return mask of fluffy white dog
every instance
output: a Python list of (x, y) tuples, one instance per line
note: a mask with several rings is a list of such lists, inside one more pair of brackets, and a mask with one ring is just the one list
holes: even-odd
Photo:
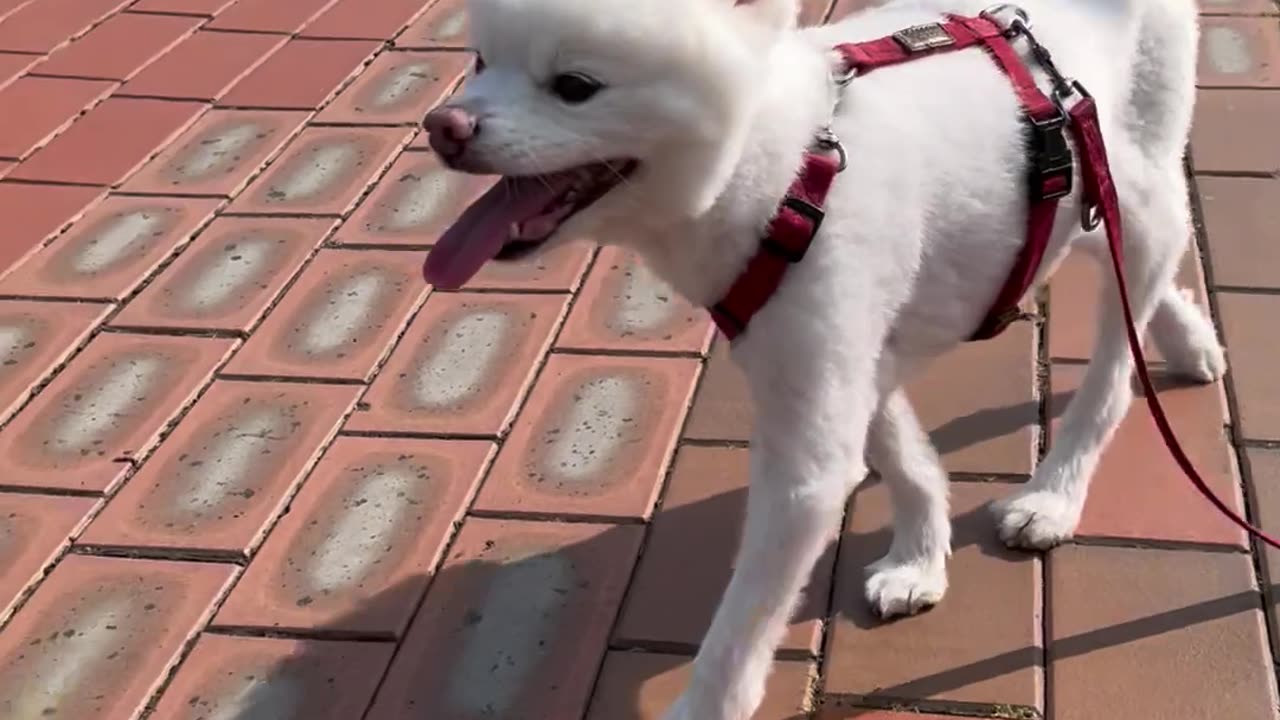
[[(833, 45), (876, 38), (951, 13), (978, 15), (987, 0), (902, 0), (822, 28), (796, 29), (797, 0), (470, 0), (471, 32), (481, 61), (461, 92), (426, 119), (433, 146), (451, 168), (505, 177), (438, 242), (427, 262), (426, 276), (439, 287), (459, 287), (489, 259), (518, 257), (579, 236), (631, 247), (685, 298), (708, 307), (722, 297), (751, 257), (817, 132), (829, 126), (842, 141), (850, 163), (832, 187), (825, 221), (812, 247), (733, 346), (733, 358), (745, 371), (759, 418), (751, 446), (750, 501), (735, 572), (697, 658), (691, 685), (667, 715), (668, 720), (747, 720), (759, 704), (771, 659), (811, 567), (837, 527), (846, 498), (872, 465), (891, 489), (895, 516), (891, 550), (869, 569), (866, 599), (882, 616), (914, 613), (943, 598), (950, 541), (946, 476), (901, 387), (922, 364), (966, 339), (987, 311), (1026, 238), (1026, 136), (1011, 82), (980, 48), (950, 53), (867, 74), (842, 88), (833, 78)], [(1171, 370), (1202, 383), (1220, 378), (1226, 364), (1211, 322), (1172, 281), (1191, 229), (1182, 157), (1192, 115), (1197, 35), (1195, 0), (1022, 0), (1037, 33), (1064, 72), (1078, 78), (1097, 100), (1124, 216), (1126, 272), (1139, 330), (1149, 329)], [(1030, 482), (994, 507), (999, 535), (1011, 545), (1042, 550), (1073, 536), (1100, 453), (1131, 403), (1131, 361), (1114, 284), (1106, 284), (1094, 355), (1051, 448)], [(1100, 231), (1081, 231), (1078, 192), (1063, 200), (1039, 280), (1043, 282), (1073, 245), (1107, 261)]]

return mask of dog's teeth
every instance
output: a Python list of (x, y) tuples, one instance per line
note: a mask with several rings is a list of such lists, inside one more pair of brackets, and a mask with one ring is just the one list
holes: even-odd
[(517, 239), (521, 237), (522, 231), (522, 224), (517, 222), (512, 222), (509, 229), (509, 234), (513, 239)]

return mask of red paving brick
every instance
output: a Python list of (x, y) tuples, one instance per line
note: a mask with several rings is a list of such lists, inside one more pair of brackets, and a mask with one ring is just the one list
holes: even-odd
[(385, 0), (372, 4), (365, 0), (339, 0), (305, 26), (301, 34), (306, 37), (327, 38), (361, 38), (381, 41), (394, 36), (422, 12), (429, 3), (419, 0)]
[(350, 211), (366, 188), (390, 163), (409, 135), (408, 130), (392, 128), (311, 128), (304, 131), (258, 179), (227, 210), (234, 213), (344, 214)]
[[(1140, 397), (1135, 400), (1096, 469), (1078, 535), (1237, 545), (1244, 548), (1245, 535), (1210, 506), (1187, 480), (1170, 455), (1149, 414), (1145, 401)], [(1220, 386), (1174, 386), (1159, 390), (1159, 398), (1184, 450), (1212, 490), (1238, 513), (1242, 504), (1236, 458), (1227, 436), (1225, 403)], [(1053, 365), (1050, 380), (1054, 399), (1050, 400), (1050, 413), (1057, 418), (1084, 376), (1084, 367)], [(1050, 431), (1050, 443), (1057, 428), (1056, 421)]]
[(1273, 132), (1271, 119), (1280, 116), (1280, 93), (1232, 89), (1209, 89), (1198, 92), (1191, 141), (1191, 158), (1196, 172), (1223, 172), (1246, 173), (1271, 176), (1280, 173), (1280, 136)]
[(304, 377), (366, 381), (428, 291), (416, 264), (403, 253), (384, 251), (361, 251), (327, 250), (320, 253), (225, 370), (229, 373), (241, 375)]
[(107, 491), (128, 472), (129, 461), (141, 457), (155, 442), (160, 431), (193, 398), (208, 377), (235, 345), (230, 340), (136, 336), (105, 334), (95, 339), (24, 411), (0, 433), (0, 455), (9, 470), (1, 484), (16, 487), (74, 490)]
[(1035, 339), (1032, 323), (1022, 322), (1012, 326), (996, 339), (963, 345), (941, 358), (909, 385), (907, 390), (924, 428), (928, 429), (948, 471), (980, 475), (1016, 475), (1030, 473), (1035, 450), (1039, 409), (1035, 393)]
[(712, 338), (713, 328), (704, 310), (693, 307), (653, 274), (636, 255), (614, 248), (601, 250), (581, 290), (580, 297), (557, 340), (557, 347), (583, 350), (678, 352), (700, 354), (705, 352)]
[[(607, 655), (586, 720), (660, 720), (669, 705), (674, 702), (686, 685), (691, 675), (690, 658), (657, 654), (638, 654), (614, 651)], [(767, 683), (764, 700), (751, 720), (798, 720), (807, 717), (810, 680), (815, 671), (809, 664), (800, 662), (779, 662), (774, 665)]]
[[(1243, 451), (1247, 485), (1253, 496), (1252, 517), (1261, 528), (1273, 534), (1280, 530), (1280, 515), (1276, 514), (1280, 506), (1280, 448), (1248, 448)], [(1264, 597), (1264, 608), (1272, 624), (1280, 620), (1280, 599), (1275, 592), (1280, 585), (1280, 551), (1269, 547), (1263, 547), (1265, 559), (1261, 564), (1262, 572), (1260, 576), (1267, 593)], [(1271, 641), (1273, 657), (1280, 650), (1280, 638), (1272, 634)]]
[(113, 90), (115, 84), (105, 81), (26, 76), (0, 90), (0, 108), (22, 108), (21, 112), (0, 112), (0, 157), (23, 158), (71, 124), (86, 108), (94, 104)]
[(642, 528), (631, 526), (537, 523), (471, 518), (465, 523), (408, 634), (375, 701), (369, 720), (399, 720), (428, 711), (443, 712), (445, 717), (523, 718), (536, 706), (548, 718), (578, 718), (585, 709), (596, 671), (606, 651), (605, 641), (641, 541)]
[(214, 16), (224, 9), (235, 3), (239, 0), (138, 0), (129, 8), (130, 12), (137, 13), (189, 14), (204, 17)]
[(12, 718), (62, 717), (119, 720), (134, 718), (177, 660), (185, 642), (207, 618), (211, 606), (226, 588), (234, 572), (234, 566), (203, 563), (167, 562), (72, 556), (63, 560), (0, 637), (0, 714)]
[(99, 501), (88, 498), (58, 497), (4, 493), (0, 495), (0, 542), (4, 544), (5, 551), (0, 562), (0, 623), (6, 620), (25, 590), (42, 577), (45, 567), (56, 559), (68, 544), (68, 537), (78, 531)]
[(394, 163), (383, 180), (344, 224), (335, 237), (337, 244), (352, 244), (427, 246), (433, 244), (465, 207), (491, 185), (492, 180), (447, 172), (433, 153), (405, 152)]
[(144, 280), (176, 249), (182, 246), (216, 209), (215, 201), (113, 196), (102, 202), (67, 232), (33, 256), (0, 282), (0, 292), (17, 295), (117, 300), (125, 297)]
[(1006, 550), (996, 537), (986, 504), (1014, 489), (1000, 483), (952, 483), (953, 554), (949, 563), (949, 591), (939, 606), (924, 614), (885, 624), (875, 619), (864, 598), (864, 568), (890, 548), (888, 489), (878, 483), (861, 488), (855, 497), (837, 565), (832, 625), (826, 642), (826, 694), (854, 698), (873, 697), (882, 702), (925, 700), (1012, 705), (1042, 710), (1044, 699), (1041, 623), (1043, 608), (1040, 562), (1035, 555)]
[[(9, 178), (97, 185), (113, 185), (119, 183), (199, 117), (206, 107), (197, 103), (132, 98), (109, 98), (78, 120), (64, 132), (10, 173)], [(85, 162), (91, 156), (94, 162)]]
[(567, 296), (549, 295), (438, 293), (429, 299), (362, 400), (364, 411), (354, 414), (347, 426), (349, 430), (406, 433), (496, 436), (505, 433), (548, 348), (555, 328), (566, 310)]
[(578, 288), (592, 258), (592, 248), (584, 243), (575, 242), (562, 245), (519, 261), (493, 262), (489, 263), (467, 283), (464, 289), (477, 290), (571, 292)]
[(130, 0), (37, 0), (17, 9), (0, 20), (0, 50), (33, 53), (46, 53), (64, 43), (71, 37), (82, 33), (95, 23), (127, 4)]
[(233, 87), (220, 101), (220, 105), (262, 108), (311, 110), (319, 107), (335, 93), (343, 83), (361, 69), (362, 64), (379, 48), (378, 44), (371, 41), (332, 41), (297, 39), (286, 44)]
[(336, 0), (294, 0), (288, 3), (283, 3), (276, 0), (239, 0), (233, 6), (218, 13), (214, 20), (208, 27), (221, 30), (241, 30), (290, 34), (296, 32)]
[(600, 517), (648, 517), (673, 450), (698, 371), (698, 362), (690, 359), (645, 359), (610, 356), (581, 356), (555, 355), (548, 360), (474, 505), (478, 510)]
[[(664, 497), (662, 509), (654, 516), (647, 542), (613, 635), (615, 643), (623, 646), (676, 649), (688, 652), (695, 650), (707, 630), (731, 574), (746, 505), (749, 451), (742, 449), (686, 447), (681, 450)], [(835, 554), (833, 545), (817, 565), (781, 648), (815, 654), (819, 649)]]
[(1048, 625), (1049, 684), (1055, 720), (1094, 720), (1102, 716), (1154, 720), (1165, 718), (1271, 720), (1275, 717), (1276, 700), (1263, 618), (1251, 563), (1246, 555), (1104, 547), (1074, 547), (1057, 550), (1048, 559), (1048, 589), (1054, 606)]
[(366, 707), (395, 647), (389, 644), (219, 636), (203, 634), (166, 691), (153, 716), (170, 720), (211, 720), (215, 718), (247, 718), (257, 714), (267, 719), (348, 720), (359, 717)]
[(1229, 349), (1230, 368), (1235, 396), (1238, 428), (1242, 439), (1280, 441), (1280, 404), (1274, 401), (1280, 397), (1280, 375), (1276, 374), (1273, 343), (1275, 320), (1280, 310), (1280, 296), (1233, 294), (1219, 294), (1219, 305), (1226, 342)]
[(16, 263), (35, 249), (46, 239), (80, 217), (102, 194), (101, 189), (85, 187), (53, 186), (0, 182), (0, 217), (6, 218), (5, 241), (0, 246), (0, 272), (10, 272)]
[(196, 29), (200, 22), (199, 18), (123, 13), (110, 18), (81, 38), (52, 54), (49, 59), (32, 70), (36, 74), (90, 78), (99, 78), (122, 81), (129, 78)]
[(199, 239), (113, 318), (112, 324), (121, 327), (217, 330), (247, 332), (260, 320), (288, 282), (292, 280), (332, 227), (333, 221), (325, 219), (224, 217), (217, 220), (201, 234)]
[[(1050, 359), (1084, 363), (1092, 357), (1098, 313), (1098, 297), (1104, 272), (1109, 283), (1113, 272), (1109, 265), (1105, 266), (1086, 256), (1073, 254), (1064, 261), (1051, 284), (1048, 329), (1048, 349)], [(1184, 255), (1179, 272), (1175, 279), (1177, 286), (1184, 291), (1189, 290), (1204, 309), (1208, 311), (1203, 276), (1199, 269), (1200, 259), (1197, 251), (1189, 248)], [(1143, 349), (1148, 361), (1154, 363), (1163, 361), (1159, 349), (1154, 342), (1146, 342)]]
[(139, 473), (132, 478), (79, 540), (85, 544), (136, 547), (186, 548), (203, 551), (243, 554), (256, 545), (298, 482), (318, 456), (356, 400), (357, 390), (342, 386), (243, 383), (219, 381), (213, 385)]
[(314, 472), (215, 618), (215, 625), (398, 637), (403, 633), (482, 475), (493, 446), (486, 441), (411, 440), (343, 437), (334, 442)]
[(187, 38), (140, 73), (122, 87), (120, 93), (140, 96), (174, 98), (209, 101), (222, 97), (224, 93), (284, 44), (285, 39), (277, 36), (239, 33), (222, 33), (201, 31)]
[(1210, 241), (1208, 246), (1214, 284), (1219, 287), (1228, 286), (1280, 289), (1280, 247), (1270, 240), (1274, 214), (1267, 209), (1280, 206), (1280, 180), (1274, 179), (1220, 177), (1203, 177), (1197, 179), (1206, 232)]
[(451, 92), (471, 63), (471, 55), (459, 53), (396, 52), (381, 54), (362, 74), (317, 116), (319, 122), (367, 124), (420, 124), (427, 112)]
[(1280, 26), (1275, 21), (1262, 18), (1211, 18), (1202, 21), (1200, 32), (1200, 61), (1197, 81), (1200, 87), (1254, 87), (1271, 88), (1280, 87)]
[(30, 396), (37, 384), (68, 358), (108, 314), (110, 306), (93, 304), (48, 303), (12, 300), (0, 302), (0, 365), (3, 369), (0, 379), (0, 422), (8, 419)]
[(437, 0), (426, 13), (404, 30), (396, 39), (395, 44), (397, 48), (434, 49), (448, 48), (459, 49), (465, 47), (467, 43), (468, 22), (465, 11), (465, 0)]
[(237, 195), (266, 161), (272, 158), (300, 129), (307, 118), (306, 113), (293, 111), (247, 111), (216, 109), (208, 113), (121, 188), (124, 192), (155, 194), (229, 196)]

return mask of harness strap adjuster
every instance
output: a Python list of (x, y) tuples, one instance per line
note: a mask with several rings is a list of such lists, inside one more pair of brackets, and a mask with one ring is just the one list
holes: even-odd
[(782, 201), (782, 208), (791, 210), (808, 221), (810, 227), (806, 233), (786, 233), (789, 235), (802, 237), (802, 241), (795, 247), (787, 246), (771, 233), (765, 235), (761, 242), (761, 247), (774, 255), (794, 264), (803, 260), (825, 217), (824, 211), (800, 197), (788, 196)]
[(1028, 192), (1032, 202), (1056, 199), (1069, 195), (1073, 188), (1074, 157), (1066, 136), (1067, 116), (1059, 110), (1052, 117), (1041, 119), (1026, 116), (1029, 133)]

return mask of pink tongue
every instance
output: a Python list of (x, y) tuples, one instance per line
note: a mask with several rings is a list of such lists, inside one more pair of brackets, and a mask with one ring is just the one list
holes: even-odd
[(425, 261), (423, 272), (426, 281), (441, 289), (457, 289), (471, 279), (485, 263), (497, 255), (511, 237), (511, 226), (539, 216), (554, 200), (567, 190), (571, 179), (567, 175), (543, 178), (503, 178), (466, 209), (459, 218), (436, 242)]

